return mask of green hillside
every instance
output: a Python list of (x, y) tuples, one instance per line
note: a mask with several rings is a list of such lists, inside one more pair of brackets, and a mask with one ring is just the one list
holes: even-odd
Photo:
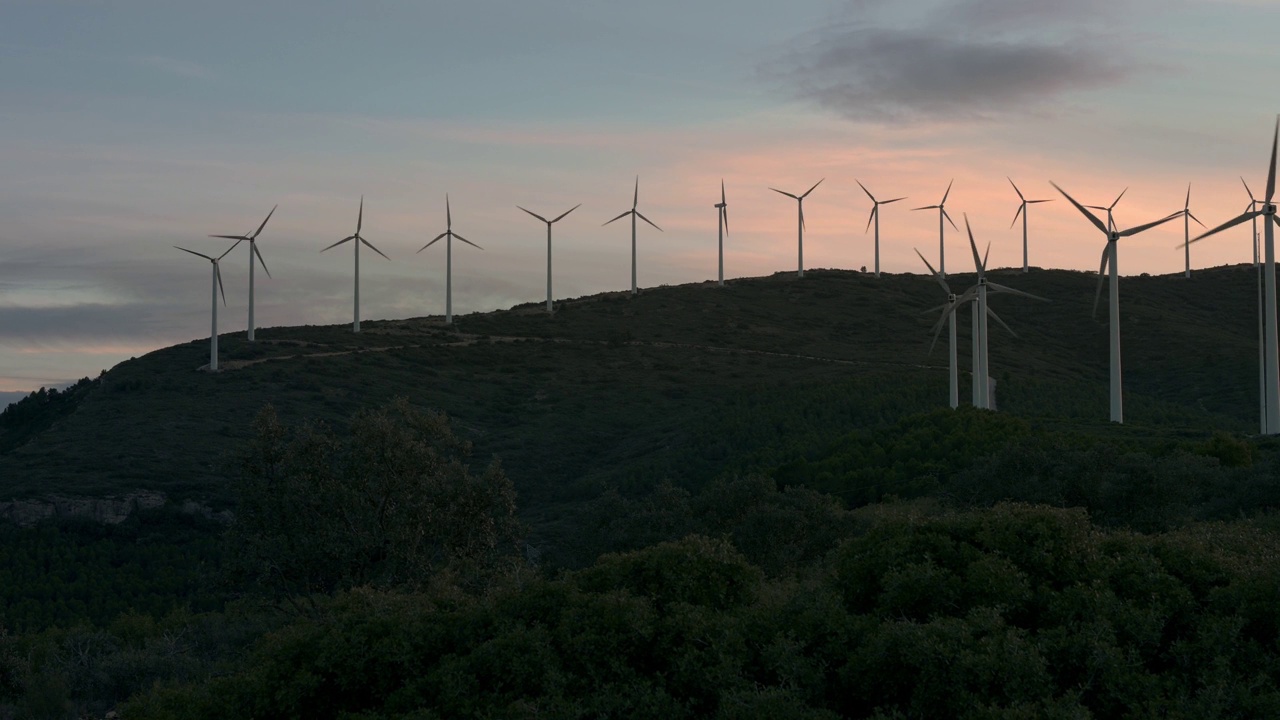
[[(942, 291), (926, 277), (818, 270), (797, 281), (791, 273), (734, 281), (723, 289), (709, 283), (647, 289), (637, 297), (611, 293), (566, 300), (550, 318), (534, 304), (457, 318), (453, 329), (434, 318), (368, 322), (359, 336), (340, 326), (264, 329), (252, 346), (239, 333), (222, 336), (224, 372), (196, 372), (207, 360), (207, 340), (197, 340), (131, 359), (71, 393), (17, 406), (0, 421), (0, 498), (56, 492), (95, 495), (151, 489), (220, 506), (226, 502), (224, 482), (230, 454), (250, 435), (249, 421), (262, 405), (273, 403), (286, 423), (314, 417), (340, 424), (355, 409), (405, 394), (415, 404), (445, 410), (481, 456), (499, 455), (516, 485), (526, 512), (556, 502), (595, 496), (606, 486), (629, 487), (665, 478), (694, 489), (724, 471), (771, 467), (805, 457), (853, 429), (882, 427), (909, 414), (946, 406), (946, 335), (930, 355), (929, 332)], [(1189, 282), (1178, 276), (1122, 279), (1122, 311), (1128, 432), (1206, 435), (1215, 429), (1249, 432), (1257, 425), (1255, 273), (1247, 266), (1201, 271)], [(1015, 339), (993, 324), (990, 349), (1000, 411), (1042, 422), (1107, 432), (1107, 335), (1105, 299), (1096, 319), (1091, 314), (1095, 274), (1038, 270), (1028, 274), (997, 270), (996, 281), (1045, 296), (1049, 303), (995, 295), (991, 304), (1019, 335)], [(961, 399), (969, 399), (968, 311), (960, 318)], [(956, 275), (952, 285), (967, 288), (974, 276)]]

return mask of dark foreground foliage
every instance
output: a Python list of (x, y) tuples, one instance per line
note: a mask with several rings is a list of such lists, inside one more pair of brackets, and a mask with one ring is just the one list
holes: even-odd
[(1274, 600), (1280, 583), (1280, 535), (1251, 523), (1212, 524), (1151, 536), (1095, 527), (1083, 511), (1008, 505), (958, 513), (915, 503), (858, 511), (853, 532), (830, 555), (794, 574), (771, 579), (726, 541), (696, 535), (629, 553), (604, 556), (590, 568), (548, 579), (517, 572), (501, 587), (479, 596), (441, 589), (422, 594), (359, 590), (338, 594), (320, 613), (268, 634), (227, 675), (148, 691), (124, 707), (130, 718), (318, 717), (726, 717), (1276, 717), (1280, 712), (1280, 613)]

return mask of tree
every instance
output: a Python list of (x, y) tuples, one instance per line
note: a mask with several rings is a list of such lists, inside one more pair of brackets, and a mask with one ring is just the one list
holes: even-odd
[(293, 603), (298, 598), (359, 586), (420, 587), (444, 568), (471, 578), (515, 556), (519, 531), (513, 486), (495, 459), (477, 476), (468, 467), (471, 445), (455, 436), (444, 413), (419, 411), (401, 397), (380, 408), (358, 412), (341, 435), (318, 423), (307, 423), (293, 432), (281, 424), (272, 406), (265, 406), (255, 421), (255, 436), (243, 458), (241, 475), (235, 482), (236, 520), (228, 535), (234, 573)]

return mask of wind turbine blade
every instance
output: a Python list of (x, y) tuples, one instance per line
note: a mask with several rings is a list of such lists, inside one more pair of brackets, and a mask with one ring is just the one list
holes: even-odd
[(321, 250), (320, 252), (323, 252), (338, 246), (352, 240), (357, 236), (353, 235), (345, 238)]
[(727, 206), (721, 208), (721, 211), (725, 227), (725, 233), (728, 234), (729, 232), (729, 224), (727, 210)]
[(530, 215), (540, 220), (545, 223), (549, 222), (543, 217), (524, 208), (520, 206), (516, 206), (520, 209)]
[(1104, 247), (1095, 297), (1092, 314), (1095, 318), (1102, 293), (1103, 281), (1106, 276), (1107, 267), (1110, 256), (1110, 242)]
[(1250, 210), (1233, 219), (1226, 222), (1190, 240), (1187, 244), (1194, 243), (1225, 230), (1245, 222), (1264, 213), (1260, 211)]
[(1188, 186), (1185, 203), (1184, 204), (1184, 210), (1189, 211), (1189, 201), (1190, 195), (1191, 185), (1189, 182)]
[(1013, 188), (1019, 197), (1021, 201), (1025, 203), (1025, 198), (1016, 185), (1007, 175), (1007, 178), (1011, 184)]
[(607, 225), (629, 215), (636, 210), (630, 210), (622, 213), (616, 217), (608, 221), (601, 226), (607, 226)]
[(895, 198), (890, 200), (882, 201), (877, 204), (889, 204), (895, 202), (907, 199), (905, 196), (903, 197)]
[(982, 262), (983, 274), (987, 266), (991, 244), (989, 241), (984, 253)]
[(1272, 201), (1275, 189), (1277, 154), (1277, 142), (1280, 142), (1280, 115), (1277, 115), (1276, 127), (1273, 139), (1273, 145), (1268, 172), (1268, 180), (1264, 202), (1269, 203)]
[(769, 189), (794, 199), (800, 200), (799, 196), (795, 195), (791, 193), (779, 190), (775, 188), (770, 187)]
[(983, 265), (976, 247), (976, 243), (967, 216), (965, 212), (964, 217), (966, 224), (966, 228), (975, 266), (975, 270), (978, 274), (980, 279), (983, 275)]
[(1193, 220), (1199, 224), (1203, 227), (1206, 227), (1197, 217), (1188, 210), (1186, 213), (1187, 217)]
[(220, 292), (224, 301), (224, 307), (227, 305), (225, 295), (225, 293), (219, 267), (215, 261), (215, 277), (216, 277)]
[(635, 186), (633, 200), (633, 210), (638, 207), (638, 174), (635, 181)]
[(855, 178), (855, 182), (862, 188), (868, 197), (872, 200), (873, 204), (877, 202), (873, 195), (869, 191), (862, 183)]
[[(215, 261), (219, 261), (222, 259), (239, 245), (243, 241), (237, 240), (237, 242), (235, 243), (215, 259)], [(251, 241), (251, 248), (253, 247), (253, 243)]]
[(478, 249), (483, 250), (482, 247), (470, 241), (455, 233), (453, 235), (454, 238), (459, 240), (462, 242), (477, 248)]
[(549, 222), (553, 223), (558, 222), (582, 205), (580, 203), (572, 208), (558, 216), (553, 220)]
[(826, 179), (822, 178), (810, 188), (810, 189), (800, 196), (802, 199), (808, 196), (818, 186)]
[(274, 211), (278, 208), (278, 204), (272, 207), (272, 209), (257, 230), (253, 234), (251, 237), (255, 240), (260, 233), (261, 233), (267, 223), (270, 219), (274, 213)]
[(722, 178), (722, 196), (721, 205), (727, 205), (726, 195), (724, 182)]
[(1019, 205), (1014, 217), (1010, 225), (1010, 229), (1015, 225), (1021, 214), (1024, 210), (1026, 203), (1025, 199), (1022, 204)]
[(799, 222), (802, 230), (807, 230), (804, 219), (803, 206), (802, 202), (798, 206)]
[(1098, 228), (1102, 232), (1109, 235), (1109, 228), (1100, 220), (1058, 186), (1051, 181), (1051, 184)]
[(955, 229), (958, 231), (958, 228), (954, 222), (946, 211), (945, 208), (940, 206), (939, 208), (942, 215), (953, 227)]
[(932, 334), (932, 340), (929, 352), (931, 354), (935, 348), (942, 329), (951, 314), (953, 314), (959, 305), (958, 299), (956, 303), (949, 303), (945, 308), (941, 316), (931, 330)]
[(1104, 209), (1113, 210), (1115, 206), (1119, 203), (1121, 199), (1127, 191), (1127, 186), (1122, 192), (1110, 206)]
[(1160, 225), (1173, 219), (1180, 216), (1182, 213), (1177, 213), (1161, 219), (1122, 231), (1116, 233), (1121, 237), (1128, 237), (1142, 232)]
[(1009, 287), (988, 281), (988, 287), (993, 291), (1004, 294), (1009, 294), (1041, 301), (1048, 302), (1050, 301), (1046, 298)]
[(992, 318), (1011, 335), (1015, 337), (1018, 337), (1016, 333), (992, 310), (988, 307), (986, 311), (988, 316)]
[(1032, 200), (1025, 201), (1029, 204), (1036, 204), (1041, 203), (1052, 202), (1052, 199), (1036, 199)]
[(246, 236), (240, 236), (218, 235), (208, 235), (207, 237), (211, 238), (215, 238), (235, 240), (245, 240), (249, 238)]
[(878, 205), (873, 204), (873, 208), (870, 212), (868, 221), (865, 229), (864, 230), (864, 234), (869, 231), (871, 225), (875, 218), (877, 213)]
[(945, 205), (945, 203), (949, 195), (950, 190), (954, 182), (953, 178), (949, 183), (948, 187), (945, 193), (943, 198), (939, 204), (939, 206)]
[(451, 228), (451, 213), (450, 202), (448, 193), (446, 193), (446, 208), (447, 224), (447, 228)]
[(389, 261), (391, 259), (383, 253), (363, 237), (358, 239), (362, 243)]
[(255, 256), (256, 256), (259, 262), (262, 266), (268, 277), (272, 277), (256, 245), (256, 243), (251, 243), (251, 247)]
[(942, 206), (935, 205), (933, 206), (927, 206), (912, 208), (912, 211), (926, 210), (931, 209), (938, 209)]
[(206, 259), (211, 261), (215, 261), (213, 257), (191, 250), (177, 246), (173, 246), (175, 248)]
[(1280, 216), (1274, 215), (1272, 215), (1274, 221), (1276, 222), (1277, 226), (1280, 226)]
[(363, 203), (363, 194), (360, 200), (357, 229), (356, 235), (358, 235), (362, 227)]
[(1245, 188), (1252, 202), (1256, 204), (1256, 200), (1251, 191), (1249, 187), (1241, 175), (1241, 181)]
[(414, 254), (419, 253), (426, 249), (440, 240), (446, 237), (449, 234), (447, 233), (443, 233), (427, 243)]
[(633, 212), (635, 212), (636, 216), (643, 220), (659, 231), (662, 231), (662, 228), (661, 228), (651, 221), (637, 210)]
[(950, 288), (945, 281), (936, 271), (925, 257), (920, 253), (918, 249), (913, 248), (917, 254), (929, 270), (931, 275), (947, 294), (951, 294)]

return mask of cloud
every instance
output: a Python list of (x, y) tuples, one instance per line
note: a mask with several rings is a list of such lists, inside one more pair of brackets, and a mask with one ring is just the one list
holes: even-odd
[(939, 0), (919, 15), (903, 15), (902, 5), (862, 0), (850, 3), (844, 16), (792, 41), (782, 56), (761, 68), (764, 78), (794, 96), (858, 121), (895, 122), (930, 120), (973, 120), (1042, 110), (1045, 102), (1073, 92), (1121, 84), (1146, 68), (1128, 46), (1108, 34), (1123, 14), (1094, 0), (1068, 3), (1033, 0)]

